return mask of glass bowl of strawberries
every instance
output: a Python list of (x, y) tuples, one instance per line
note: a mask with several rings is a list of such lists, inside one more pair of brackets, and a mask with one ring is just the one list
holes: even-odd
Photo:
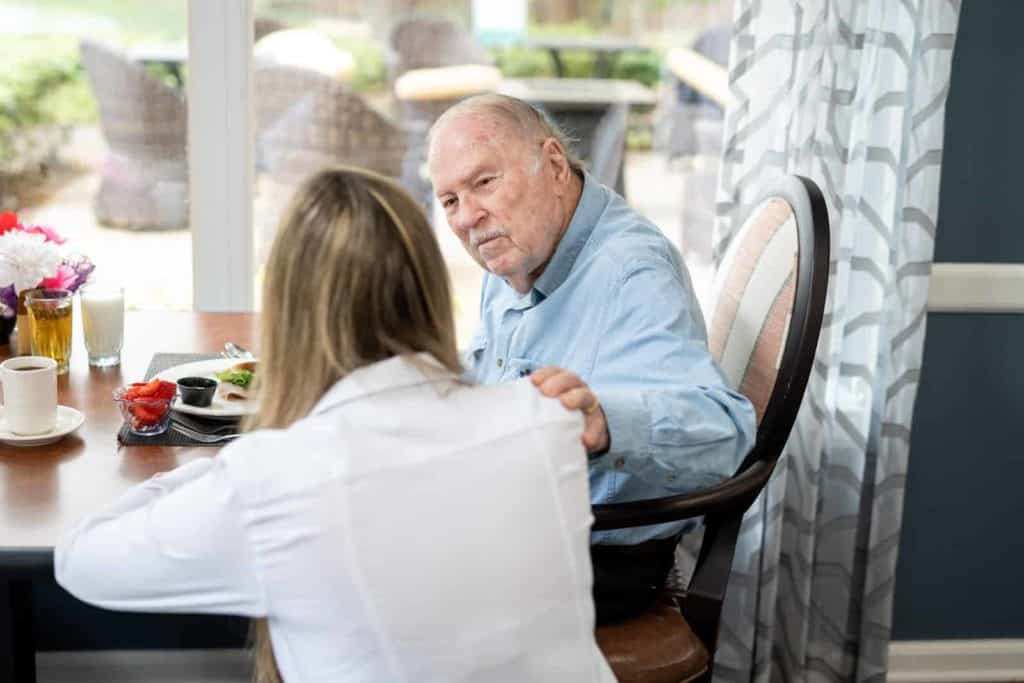
[(118, 405), (122, 415), (132, 434), (143, 436), (152, 436), (164, 433), (169, 425), (171, 408), (177, 397), (177, 385), (173, 382), (155, 379), (148, 382), (139, 382), (126, 385), (114, 391), (114, 400)]

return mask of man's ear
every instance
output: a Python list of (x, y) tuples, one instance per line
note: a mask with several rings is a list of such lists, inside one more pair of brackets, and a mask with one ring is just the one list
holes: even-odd
[(567, 186), (572, 174), (572, 169), (568, 159), (567, 152), (559, 141), (553, 137), (549, 137), (542, 143), (542, 158), (554, 174), (554, 178), (558, 186)]

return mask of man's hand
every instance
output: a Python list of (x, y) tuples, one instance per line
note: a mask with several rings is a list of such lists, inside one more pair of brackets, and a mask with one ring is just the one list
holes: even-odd
[(532, 382), (546, 396), (559, 398), (563, 406), (570, 410), (579, 410), (584, 413), (585, 423), (582, 441), (589, 454), (608, 450), (610, 440), (606, 417), (597, 397), (584, 381), (574, 373), (555, 366), (547, 366), (532, 372), (531, 377)]

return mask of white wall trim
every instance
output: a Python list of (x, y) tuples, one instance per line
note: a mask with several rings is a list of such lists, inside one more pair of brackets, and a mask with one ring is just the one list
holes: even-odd
[(193, 251), (193, 308), (198, 311), (248, 311), (254, 308), (253, 205), (253, 108), (252, 83), (253, 0), (233, 0), (229, 1), (189, 0), (188, 152), (190, 185), (190, 215)]
[(933, 263), (929, 287), (928, 312), (963, 313), (1024, 313), (1024, 264), (954, 263)]
[(891, 642), (889, 648), (889, 664), (888, 683), (990, 683), (1024, 680), (1024, 639), (996, 639), (990, 640), (902, 641)]

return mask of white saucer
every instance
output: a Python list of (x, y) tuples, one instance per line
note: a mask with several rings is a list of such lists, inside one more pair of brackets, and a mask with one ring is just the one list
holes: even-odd
[(22, 447), (38, 446), (53, 443), (74, 432), (81, 426), (85, 419), (83, 414), (77, 410), (68, 406), (58, 405), (56, 428), (46, 433), (28, 436), (15, 434), (9, 430), (3, 408), (0, 406), (0, 442), (13, 446)]

